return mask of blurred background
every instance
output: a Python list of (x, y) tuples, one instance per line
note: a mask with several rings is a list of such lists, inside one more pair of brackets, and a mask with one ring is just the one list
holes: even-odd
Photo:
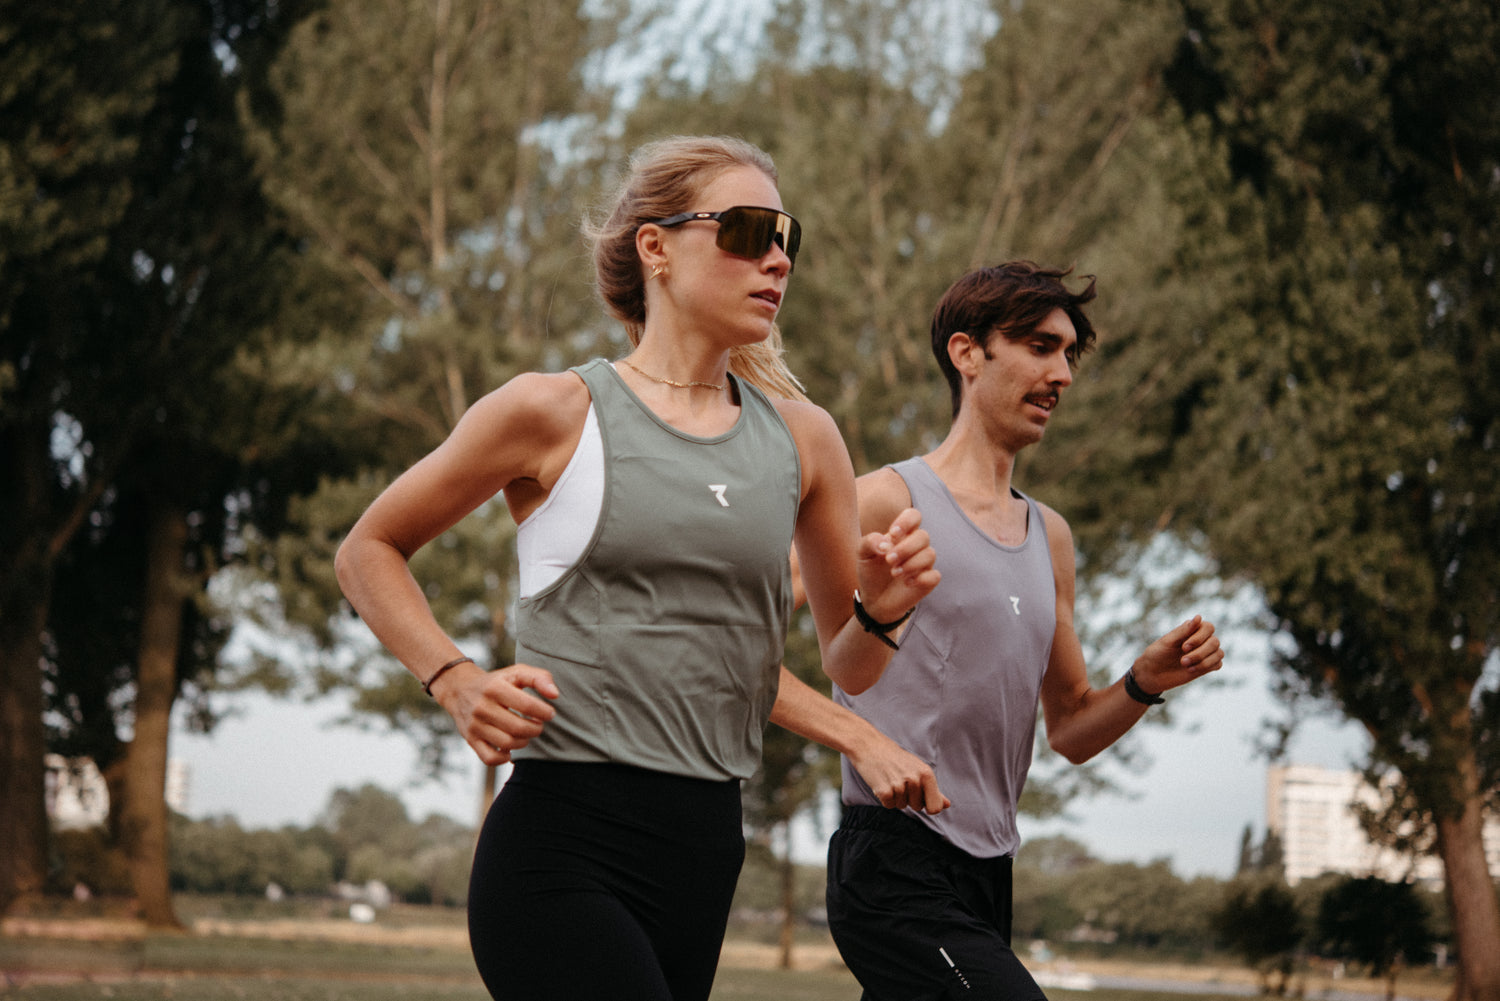
[[(343, 533), (383, 485), (442, 439), (471, 402), (518, 373), (624, 353), (625, 339), (596, 303), (580, 219), (607, 200), (629, 149), (665, 133), (736, 133), (771, 152), (805, 244), (780, 320), (790, 366), (840, 425), (859, 473), (932, 447), (947, 429), (948, 399), (925, 339), (932, 304), (970, 267), (1021, 257), (1099, 277), (1099, 342), (1016, 482), (1070, 519), (1079, 547), (1081, 629), (1099, 684), (1119, 676), (1144, 641), (1197, 611), (1218, 622), (1231, 651), (1223, 676), (1179, 694), (1102, 761), (1072, 769), (1039, 749), (1022, 834), (1093, 858), (1225, 881), (1255, 873), (1288, 884), (1289, 772), (1294, 764), (1332, 769), (1337, 824), (1357, 832), (1339, 872), (1429, 888), (1473, 997), (1500, 997), (1493, 819), (1500, 779), (1500, 461), (1500, 310), (1495, 281), (1500, 192), (1500, 16), (1487, 0), (1426, 3), (1197, 0), (782, 0), (532, 3), (517, 0), (2, 0), (0, 21), (0, 907), (85, 888), (128, 898), (151, 926), (170, 926), (195, 825), (336, 830), (350, 799), (372, 788), (461, 856), (496, 783), (451, 735), (451, 724), (342, 603), (330, 562)], [(419, 554), (413, 568), (448, 631), (484, 666), (510, 663), (514, 526), (492, 502)], [(773, 727), (762, 772), (745, 787), (749, 836), (771, 865), (816, 864), (836, 806), (836, 760)], [(805, 623), (789, 639), (788, 666), (826, 690)], [(312, 881), (348, 878), (351, 854), (331, 851)], [(57, 804), (77, 798), (81, 822), (66, 828)]]

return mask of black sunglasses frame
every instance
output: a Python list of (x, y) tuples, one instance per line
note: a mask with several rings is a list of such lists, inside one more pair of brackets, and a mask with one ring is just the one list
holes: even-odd
[[(801, 225), (796, 219), (784, 211), (763, 206), (735, 206), (718, 212), (687, 212), (647, 222), (669, 228), (692, 221), (714, 221), (720, 224), (715, 240), (718, 248), (736, 256), (758, 259), (768, 253), (772, 245), (779, 242), (793, 267), (800, 247)], [(756, 251), (753, 244), (747, 242), (761, 227), (766, 230), (763, 244)], [(770, 214), (774, 224), (768, 227), (761, 221), (765, 218), (762, 213)], [(736, 214), (750, 213), (748, 222), (738, 222)]]

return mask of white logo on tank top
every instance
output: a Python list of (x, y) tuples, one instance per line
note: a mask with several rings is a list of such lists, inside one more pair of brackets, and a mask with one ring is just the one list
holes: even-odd
[(727, 488), (727, 484), (709, 484), (708, 487), (714, 494), (721, 506), (728, 508), (730, 505), (725, 495)]
[(1014, 614), (1018, 615), (1020, 614), (1019, 607), (1019, 596), (1010, 596), (1009, 599), (1012, 605)]

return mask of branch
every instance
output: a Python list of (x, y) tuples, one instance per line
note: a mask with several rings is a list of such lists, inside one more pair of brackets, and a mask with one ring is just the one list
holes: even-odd
[(1017, 84), (1018, 99), (1015, 103), (1021, 111), (1012, 130), (1012, 137), (1006, 146), (1000, 173), (984, 217), (980, 224), (969, 264), (970, 269), (979, 267), (986, 261), (1000, 233), (1009, 231), (1014, 222), (1019, 202), (1016, 179), (1023, 148), (1030, 142), (1031, 128), (1034, 122), (1034, 107), (1027, 97), (1029, 88), (1023, 78)]
[(400, 313), (409, 319), (417, 318), (420, 312), (417, 306), (395, 288), (366, 256), (349, 248), (348, 244), (333, 227), (322, 220), (310, 206), (309, 201), (298, 192), (294, 192), (297, 212), (329, 250), (341, 258)]

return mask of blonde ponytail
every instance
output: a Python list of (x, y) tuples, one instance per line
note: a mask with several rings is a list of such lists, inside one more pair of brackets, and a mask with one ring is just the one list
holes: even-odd
[(809, 400), (801, 383), (790, 370), (785, 361), (780, 328), (773, 324), (771, 333), (764, 341), (731, 349), (728, 366), (735, 375), (758, 388), (769, 397), (805, 401)]

